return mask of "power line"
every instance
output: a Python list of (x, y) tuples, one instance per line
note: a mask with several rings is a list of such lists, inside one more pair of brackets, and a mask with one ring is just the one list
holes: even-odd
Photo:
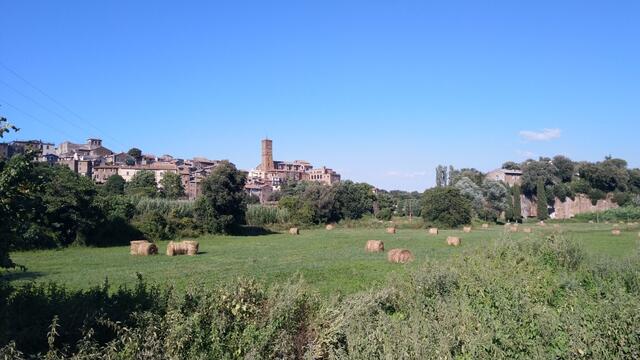
[[(116, 139), (106, 133), (81, 116), (59, 101), (54, 98), (38, 87), (20, 75), (15, 71), (10, 68), (5, 64), (0, 61), (0, 66), (2, 67), (29, 86), (54, 103), (94, 129), (98, 134), (105, 135), (111, 140), (123, 147), (127, 147)], [(34, 100), (30, 99), (46, 110), (52, 113), (58, 117), (66, 121), (76, 127), (80, 129), (80, 126), (63, 117), (58, 113), (48, 109), (41, 104)], [(9, 85), (7, 83), (3, 82), (6, 86), (26, 97), (30, 98), (13, 88)]]
[(68, 134), (62, 130), (57, 128), (53, 126), (49, 123), (43, 121), (27, 112), (12, 104), (0, 98), (0, 103), (4, 103), (3, 104), (8, 106), (28, 117), (55, 131), (57, 132), (65, 137), (69, 137), (69, 134)]

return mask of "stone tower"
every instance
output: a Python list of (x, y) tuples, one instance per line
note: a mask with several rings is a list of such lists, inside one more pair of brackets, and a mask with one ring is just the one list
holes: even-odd
[(261, 167), (262, 165), (262, 170), (265, 171), (273, 170), (273, 159), (272, 140), (268, 139), (263, 139), (262, 142), (262, 160)]

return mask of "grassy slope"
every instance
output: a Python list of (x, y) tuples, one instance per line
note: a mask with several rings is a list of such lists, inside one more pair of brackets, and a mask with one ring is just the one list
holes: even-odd
[[(303, 231), (299, 237), (282, 234), (250, 237), (208, 236), (199, 239), (201, 254), (195, 257), (182, 256), (170, 257), (165, 256), (166, 242), (158, 243), (161, 255), (150, 257), (130, 257), (128, 247), (96, 248), (72, 248), (54, 250), (12, 253), (13, 261), (28, 267), (28, 273), (14, 271), (4, 276), (18, 283), (30, 280), (63, 282), (74, 288), (81, 288), (101, 284), (106, 277), (114, 285), (131, 284), (135, 281), (137, 272), (153, 282), (170, 283), (181, 289), (190, 284), (213, 284), (240, 276), (251, 276), (267, 282), (278, 281), (301, 273), (309, 284), (316, 287), (322, 294), (341, 292), (346, 294), (370, 288), (381, 282), (391, 271), (406, 271), (406, 266), (388, 264), (385, 260), (387, 254), (367, 254), (362, 250), (367, 239), (384, 240), (386, 249), (401, 247), (410, 249), (416, 257), (416, 262), (407, 266), (412, 267), (429, 259), (443, 259), (460, 250), (445, 246), (445, 236), (452, 235), (463, 237), (463, 249), (472, 251), (474, 247), (491, 246), (493, 240), (504, 230), (497, 226), (487, 230), (476, 229), (470, 234), (464, 234), (460, 231), (443, 231), (437, 236), (428, 236), (425, 230), (399, 230), (396, 235), (385, 234), (384, 229), (359, 229), (313, 230)], [(575, 224), (562, 225), (562, 232), (582, 244), (591, 256), (609, 256), (621, 258), (636, 250), (639, 229), (622, 226), (623, 234), (619, 237), (610, 236), (611, 225)], [(550, 225), (545, 228), (534, 227), (534, 233), (554, 231)], [(525, 237), (530, 235), (519, 233), (511, 236)]]

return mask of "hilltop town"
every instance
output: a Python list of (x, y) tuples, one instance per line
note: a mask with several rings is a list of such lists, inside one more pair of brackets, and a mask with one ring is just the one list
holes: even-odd
[[(139, 171), (150, 171), (155, 175), (156, 183), (161, 186), (161, 181), (166, 173), (179, 174), (186, 196), (190, 199), (194, 199), (200, 195), (202, 182), (222, 160), (215, 160), (199, 157), (188, 159), (175, 158), (167, 154), (159, 156), (144, 154), (137, 148), (133, 148), (127, 152), (115, 152), (104, 146), (102, 139), (90, 138), (84, 143), (73, 143), (67, 140), (58, 145), (40, 140), (14, 141), (7, 143), (0, 143), (0, 158), (9, 158), (16, 154), (22, 154), (29, 150), (35, 150), (38, 155), (37, 161), (66, 166), (76, 173), (90, 178), (98, 184), (104, 184), (112, 175), (119, 175), (128, 183)], [(284, 183), (303, 181), (310, 181), (330, 185), (340, 182), (341, 176), (333, 170), (324, 166), (317, 168), (305, 160), (285, 161), (273, 160), (273, 140), (263, 138), (262, 143), (261, 162), (253, 169), (247, 170), (247, 182), (244, 189), (250, 194), (257, 197), (262, 202), (266, 202), (273, 191), (278, 191)]]

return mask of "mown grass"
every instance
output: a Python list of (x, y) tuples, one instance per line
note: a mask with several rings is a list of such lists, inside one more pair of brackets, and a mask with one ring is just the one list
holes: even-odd
[[(75, 247), (56, 250), (18, 252), (11, 254), (14, 261), (29, 268), (26, 272), (11, 271), (2, 275), (16, 285), (29, 281), (64, 283), (70, 288), (85, 289), (102, 283), (107, 279), (114, 286), (136, 284), (138, 272), (148, 281), (173, 285), (179, 292), (192, 285), (199, 287), (215, 286), (242, 277), (254, 278), (267, 284), (278, 283), (291, 278), (299, 273), (313, 287), (323, 295), (340, 293), (349, 294), (381, 286), (392, 273), (398, 274), (416, 268), (428, 260), (443, 260), (457, 252), (491, 246), (504, 232), (503, 226), (494, 226), (487, 230), (475, 229), (469, 235), (457, 230), (441, 231), (438, 236), (429, 236), (425, 230), (401, 229), (394, 235), (385, 234), (384, 229), (348, 229), (339, 227), (331, 232), (323, 229), (303, 230), (298, 237), (282, 233), (259, 236), (207, 236), (199, 238), (201, 254), (194, 256), (165, 257), (166, 242), (158, 242), (160, 255), (149, 257), (130, 257), (128, 247), (93, 248)], [(534, 234), (517, 233), (507, 235), (513, 238), (525, 238), (543, 233), (561, 232), (569, 239), (573, 239), (593, 258), (605, 256), (621, 259), (637, 251), (639, 227), (621, 225), (622, 235), (617, 237), (611, 235), (612, 225), (571, 223), (562, 225), (559, 230), (550, 225), (543, 228), (536, 225), (520, 225), (533, 227)], [(386, 263), (386, 254), (368, 254), (363, 251), (365, 242), (370, 239), (384, 240), (386, 249), (399, 247), (409, 249), (415, 254), (416, 262), (405, 266)], [(448, 247), (445, 240), (447, 236), (461, 236), (463, 243), (461, 248)]]

